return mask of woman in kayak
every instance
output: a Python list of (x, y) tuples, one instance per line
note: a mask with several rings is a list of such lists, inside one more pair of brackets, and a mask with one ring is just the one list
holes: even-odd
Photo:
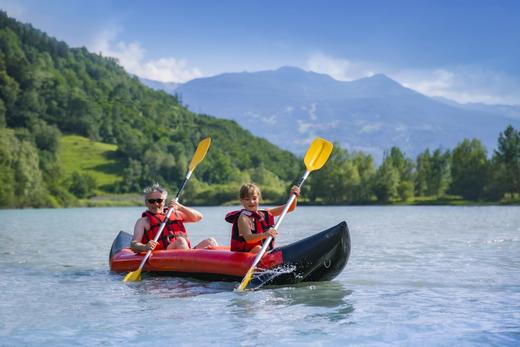
[[(196, 222), (202, 219), (202, 214), (198, 211), (192, 208), (187, 207), (173, 200), (169, 203), (168, 208), (173, 210), (157, 242), (153, 240), (162, 223), (166, 217), (167, 211), (164, 207), (167, 196), (167, 191), (158, 184), (154, 184), (144, 190), (145, 204), (148, 208), (137, 221), (134, 228), (134, 234), (131, 243), (131, 249), (136, 252), (145, 252), (149, 250), (174, 249), (190, 249), (191, 245), (183, 223)], [(193, 248), (205, 248), (218, 245), (215, 239), (209, 238), (202, 241)]]
[[(259, 209), (261, 197), (261, 191), (255, 184), (249, 183), (243, 185), (240, 190), (240, 199), (243, 209), (238, 211), (232, 211), (226, 215), (225, 220), (233, 224), (232, 228), (231, 243), (230, 251), (236, 251), (258, 253), (262, 247), (262, 241), (272, 235), (273, 240), (269, 246), (269, 250), (274, 247), (274, 239), (277, 235), (277, 231), (273, 228), (274, 224), (274, 217), (279, 216), (284, 209), (285, 205), (267, 209)], [(301, 189), (297, 186), (293, 186), (290, 192), (298, 197)], [(289, 208), (288, 212), (292, 211), (296, 208), (297, 200), (295, 198), (293, 204)]]

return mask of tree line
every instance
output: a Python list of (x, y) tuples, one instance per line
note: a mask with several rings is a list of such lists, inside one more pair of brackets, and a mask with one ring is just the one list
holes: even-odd
[(386, 153), (380, 166), (376, 168), (371, 156), (360, 152), (350, 153), (346, 150), (337, 146), (325, 167), (312, 176), (312, 185), (308, 190), (310, 202), (331, 204), (358, 203), (386, 203), (420, 201), (422, 197), (430, 200), (439, 200), (450, 195), (457, 196), (470, 201), (484, 201), (503, 202), (520, 200), (520, 132), (509, 125), (498, 137), (497, 146), (490, 158), (484, 145), (477, 139), (465, 139), (452, 150), (444, 150), (440, 148), (434, 150), (426, 149), (413, 160), (409, 158), (397, 147), (393, 147)]

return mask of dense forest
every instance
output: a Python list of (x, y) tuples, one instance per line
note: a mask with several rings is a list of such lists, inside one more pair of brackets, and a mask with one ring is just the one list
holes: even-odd
[[(288, 188), (303, 172), (302, 160), (239, 127), (235, 122), (192, 113), (176, 97), (144, 87), (135, 76), (128, 75), (114, 59), (91, 53), (84, 48), (72, 48), (27, 24), (21, 24), (0, 11), (0, 208), (77, 206), (95, 195), (137, 193), (146, 185), (158, 182), (174, 190), (184, 176), (193, 152), (201, 138), (212, 136), (213, 144), (203, 164), (198, 167), (183, 198), (193, 204), (220, 204), (236, 200), (239, 184), (253, 180), (262, 187), (264, 198), (272, 202), (285, 200)], [(303, 191), (304, 200), (311, 203), (338, 204), (448, 202), (452, 199), (500, 202), (518, 201), (520, 190), (520, 135), (518, 130), (508, 127), (498, 135), (497, 148), (491, 155), (478, 139), (464, 139), (452, 150), (441, 149), (425, 150), (414, 160), (409, 158), (397, 147), (390, 148), (378, 168), (370, 155), (358, 152), (351, 153), (336, 145), (331, 157), (323, 169), (312, 174)], [(112, 184), (101, 184), (84, 172), (66, 173), (59, 159), (60, 139), (69, 134), (81, 135), (95, 141), (118, 146), (115, 154), (121, 179)]]

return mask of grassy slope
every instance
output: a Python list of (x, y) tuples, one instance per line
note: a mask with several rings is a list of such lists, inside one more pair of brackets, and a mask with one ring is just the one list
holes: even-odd
[(66, 176), (70, 176), (74, 172), (91, 175), (96, 181), (98, 188), (96, 192), (96, 196), (90, 199), (79, 199), (78, 206), (102, 207), (103, 206), (133, 206), (142, 204), (141, 197), (139, 194), (111, 194), (106, 191), (107, 186), (123, 179), (122, 174), (123, 167), (115, 156), (117, 146), (93, 141), (81, 136), (71, 135), (67, 135), (60, 138), (60, 146), (58, 154), (60, 164)]
[(122, 166), (114, 156), (118, 146), (92, 141), (82, 136), (71, 135), (60, 138), (60, 146), (58, 154), (61, 166), (66, 176), (70, 176), (74, 172), (91, 175), (95, 179), (100, 191), (97, 193), (103, 194), (105, 187), (118, 181), (122, 180)]

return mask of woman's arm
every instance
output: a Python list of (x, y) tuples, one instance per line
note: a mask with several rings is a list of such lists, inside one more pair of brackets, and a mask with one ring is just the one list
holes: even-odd
[(130, 247), (134, 252), (145, 252), (149, 250), (153, 250), (157, 246), (158, 242), (151, 240), (146, 244), (141, 243), (145, 230), (147, 224), (145, 218), (140, 218), (136, 223), (134, 227), (134, 233), (133, 238), (131, 242)]
[(192, 208), (188, 207), (185, 206), (173, 200), (169, 203), (168, 208), (173, 208), (175, 213), (176, 217), (184, 222), (196, 222), (200, 221), (203, 217), (202, 213)]

